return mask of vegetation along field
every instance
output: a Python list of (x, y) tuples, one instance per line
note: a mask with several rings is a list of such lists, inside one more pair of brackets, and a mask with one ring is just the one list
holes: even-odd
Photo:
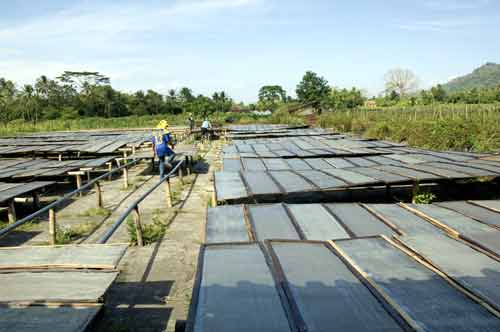
[(119, 128), (152, 127), (161, 119), (167, 119), (171, 125), (186, 125), (189, 113), (200, 123), (207, 115), (215, 124), (234, 123), (284, 123), (289, 124), (308, 123), (354, 133), (367, 137), (405, 142), (413, 146), (435, 149), (471, 151), (500, 151), (500, 64), (488, 63), (469, 74), (424, 90), (418, 88), (418, 78), (411, 70), (396, 68), (388, 71), (384, 78), (385, 90), (378, 96), (368, 97), (364, 91), (354, 87), (350, 89), (333, 87), (326, 79), (311, 71), (306, 72), (296, 87), (295, 97), (288, 95), (285, 89), (279, 85), (264, 85), (258, 92), (258, 102), (252, 103), (236, 102), (222, 90), (207, 96), (195, 93), (189, 88), (171, 89), (165, 95), (152, 90), (131, 93), (118, 91), (112, 87), (110, 78), (96, 72), (77, 72), (67, 71), (53, 79), (41, 75), (34, 84), (19, 85), (5, 78), (0, 78), (0, 135), (12, 135), (23, 132)]

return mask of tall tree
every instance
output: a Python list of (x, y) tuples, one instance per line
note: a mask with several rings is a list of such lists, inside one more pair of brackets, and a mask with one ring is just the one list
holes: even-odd
[(299, 101), (303, 103), (311, 103), (313, 107), (318, 109), (323, 99), (328, 95), (330, 91), (330, 87), (328, 85), (328, 81), (324, 78), (319, 76), (315, 73), (311, 71), (307, 71), (303, 77), (301, 82), (297, 85), (296, 92)]
[(275, 110), (280, 103), (286, 102), (286, 91), (279, 85), (267, 85), (261, 87), (258, 94), (259, 100), (259, 107), (262, 111), (266, 109)]
[(400, 97), (404, 97), (418, 89), (418, 80), (416, 76), (412, 71), (407, 69), (396, 68), (390, 70), (386, 73), (384, 77), (385, 83), (385, 90), (387, 95), (391, 94), (394, 90)]

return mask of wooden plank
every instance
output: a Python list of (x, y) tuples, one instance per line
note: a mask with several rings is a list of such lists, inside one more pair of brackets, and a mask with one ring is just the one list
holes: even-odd
[(227, 200), (236, 199), (248, 196), (247, 191), (243, 182), (238, 172), (215, 172), (214, 176), (215, 188), (218, 200), (221, 201)]
[(279, 292), (263, 253), (258, 244), (246, 244), (244, 245), (213, 245), (205, 246), (200, 255), (199, 273), (197, 283), (193, 291), (194, 305), (190, 314), (191, 319), (188, 323), (187, 332), (202, 331), (233, 332), (231, 331), (247, 332), (264, 331), (277, 332), (292, 331), (287, 315), (287, 311), (282, 304)]
[(344, 168), (355, 167), (355, 165), (347, 160), (348, 159), (338, 158), (324, 158), (324, 160), (330, 164), (332, 166), (336, 168)]
[(377, 216), (390, 224), (394, 225), (406, 235), (432, 234), (436, 234), (440, 232), (440, 230), (420, 217), (400, 206), (393, 204), (364, 204), (364, 206)]
[(466, 178), (470, 177), (470, 175), (452, 170), (449, 169), (439, 168), (425, 164), (414, 164), (406, 166), (413, 169), (417, 170), (435, 174), (442, 177), (449, 178)]
[(207, 220), (205, 238), (205, 243), (243, 242), (247, 242), (251, 240), (248, 233), (245, 221), (245, 214), (243, 205), (228, 206), (221, 206), (213, 208), (209, 208), (207, 212)]
[(438, 179), (439, 177), (437, 175), (421, 171), (417, 171), (413, 169), (403, 166), (399, 167), (401, 166), (383, 165), (385, 166), (379, 166), (375, 168), (388, 172), (411, 178), (415, 180), (429, 180)]
[(406, 182), (411, 181), (411, 179), (397, 174), (382, 171), (382, 170), (371, 167), (371, 168), (358, 167), (354, 169), (356, 172), (376, 179), (385, 183), (391, 183)]
[(480, 223), (473, 219), (465, 216), (457, 212), (436, 205), (424, 204), (405, 204), (405, 206), (415, 211), (422, 213), (422, 215), (433, 223), (451, 233), (456, 233), (466, 237), (471, 240), (500, 257), (500, 232), (497, 230), (487, 225)]
[(379, 219), (358, 204), (352, 203), (331, 203), (325, 205), (328, 209), (335, 217), (339, 221), (348, 228), (351, 233), (356, 237), (361, 237), (379, 235), (383, 234), (384, 235), (391, 236), (395, 234), (395, 231), (385, 224)]
[(295, 221), (299, 226), (302, 232), (305, 236), (307, 240), (311, 240), (324, 241), (332, 239), (346, 238), (350, 237), (344, 227), (320, 204), (289, 204), (287, 207)]
[(265, 165), (269, 171), (284, 170), (288, 170), (291, 168), (290, 167), (283, 159), (275, 158), (266, 158), (268, 159), (263, 159), (263, 161)]
[(373, 184), (380, 183), (381, 181), (354, 171), (343, 169), (334, 169), (330, 168), (322, 170), (325, 172), (332, 175), (352, 185), (358, 185)]
[(90, 245), (45, 246), (0, 248), (0, 269), (47, 268), (67, 268), (90, 269), (115, 269), (127, 249), (127, 245)]
[(362, 167), (370, 167), (379, 165), (379, 164), (369, 159), (361, 157), (351, 157), (345, 159), (352, 163), (353, 163), (357, 166)]
[(453, 202), (445, 202), (437, 203), (436, 205), (450, 209), (472, 218), (489, 225), (500, 229), (500, 212), (495, 212), (486, 208), (481, 207), (477, 205), (472, 204), (465, 201), (455, 201)]
[(487, 208), (496, 212), (500, 212), (500, 200), (475, 200), (473, 201), (469, 201), (473, 204)]
[(290, 158), (292, 159), (287, 159), (285, 160), (292, 170), (296, 170), (294, 171), (301, 170), (309, 170), (313, 168), (302, 159), (294, 158)]
[(301, 330), (308, 331), (403, 331), (396, 320), (386, 311), (382, 305), (372, 293), (330, 249), (323, 243), (272, 241), (270, 247), (283, 275), (287, 293), (295, 305), (305, 325)]
[(314, 158), (310, 159), (306, 159), (303, 161), (306, 161), (313, 169), (320, 170), (327, 168), (332, 168), (332, 166), (327, 162), (322, 159), (318, 158)]
[(266, 167), (262, 161), (262, 160), (255, 158), (242, 158), (241, 161), (245, 171), (265, 171)]
[(382, 238), (367, 238), (341, 241), (334, 242), (354, 263), (360, 269), (373, 280), (388, 297), (415, 322), (419, 331), (482, 331), (498, 331), (500, 327), (500, 320), (484, 308), (451, 285), (442, 277), (414, 260)]
[(81, 306), (52, 307), (42, 306), (16, 307), (0, 307), (0, 331), (5, 332), (31, 332), (35, 331), (40, 332), (82, 332), (86, 331), (90, 324), (95, 318), (102, 307), (101, 305), (94, 305), (85, 307)]
[(306, 179), (314, 184), (314, 185), (322, 190), (324, 190), (341, 187), (345, 187), (348, 185), (345, 182), (318, 170), (306, 170), (302, 171), (296, 171), (296, 173), (300, 175)]
[(234, 172), (238, 172), (242, 170), (242, 166), (240, 160), (241, 159), (232, 159), (224, 158), (223, 161), (223, 170), (225, 171)]
[(287, 193), (308, 191), (316, 189), (316, 188), (304, 179), (298, 175), (292, 172), (288, 171), (274, 171), (269, 173), (279, 184)]
[(4, 191), (0, 192), (0, 202), (4, 202), (9, 200), (15, 197), (22, 196), (32, 192), (33, 191), (41, 189), (51, 185), (56, 182), (50, 182), (38, 181), (36, 182), (25, 183), (21, 183), (17, 186)]
[(473, 167), (467, 166), (464, 165), (466, 164), (455, 164), (450, 162), (448, 163), (429, 163), (428, 165), (438, 168), (448, 169), (463, 173), (470, 174), (472, 178), (473, 177), (486, 176), (494, 176), (499, 174), (494, 172), (493, 172)]
[(498, 310), (500, 310), (500, 262), (472, 248), (468, 245), (444, 235), (438, 236), (408, 236), (402, 237), (398, 240), (415, 252), (426, 261), (436, 267), (462, 286), (487, 302)]
[(28, 272), (0, 273), (0, 302), (4, 303), (15, 302), (29, 303), (52, 302), (97, 302), (101, 299), (108, 288), (118, 275), (118, 272), (77, 272), (71, 271), (55, 272)]
[(269, 175), (267, 172), (241, 172), (244, 180), (248, 186), (249, 193), (253, 195), (278, 194), (282, 193), (281, 192), (279, 187)]
[(248, 208), (250, 220), (257, 241), (262, 241), (269, 239), (298, 239), (300, 238), (296, 230), (283, 205), (279, 204), (270, 204), (268, 205), (249, 205)]

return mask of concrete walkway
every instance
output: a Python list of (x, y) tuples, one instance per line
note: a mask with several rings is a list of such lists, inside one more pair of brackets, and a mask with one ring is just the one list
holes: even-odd
[[(130, 248), (119, 266), (121, 272), (120, 276), (108, 293), (105, 309), (101, 319), (97, 321), (93, 331), (174, 331), (176, 319), (186, 319), (188, 311), (196, 269), (198, 253), (202, 238), (206, 215), (206, 208), (210, 197), (207, 191), (213, 186), (211, 182), (212, 163), (216, 159), (219, 147), (212, 148), (205, 156), (205, 162), (197, 165), (198, 171), (192, 184), (183, 188), (180, 201), (169, 214), (163, 217), (171, 218), (171, 222), (163, 239), (156, 243), (142, 248), (134, 247)], [(153, 196), (149, 201), (154, 201), (158, 198)], [(157, 195), (162, 196), (160, 191)]]

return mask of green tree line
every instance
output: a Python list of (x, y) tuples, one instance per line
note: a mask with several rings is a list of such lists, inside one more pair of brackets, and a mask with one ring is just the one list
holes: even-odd
[(35, 123), (40, 120), (63, 119), (73, 119), (81, 117), (103, 117), (107, 118), (138, 115), (178, 114), (184, 112), (190, 112), (199, 118), (216, 112), (226, 112), (230, 110), (233, 104), (232, 100), (224, 91), (216, 92), (210, 97), (202, 95), (194, 95), (191, 89), (184, 87), (178, 90), (169, 90), (166, 96), (153, 90), (139, 91), (132, 93), (126, 93), (118, 91), (112, 88), (109, 78), (97, 72), (75, 72), (67, 71), (55, 79), (51, 79), (45, 76), (39, 77), (34, 84), (27, 84), (19, 87), (13, 82), (4, 78), (0, 78), (0, 121), (7, 121), (19, 119)]

